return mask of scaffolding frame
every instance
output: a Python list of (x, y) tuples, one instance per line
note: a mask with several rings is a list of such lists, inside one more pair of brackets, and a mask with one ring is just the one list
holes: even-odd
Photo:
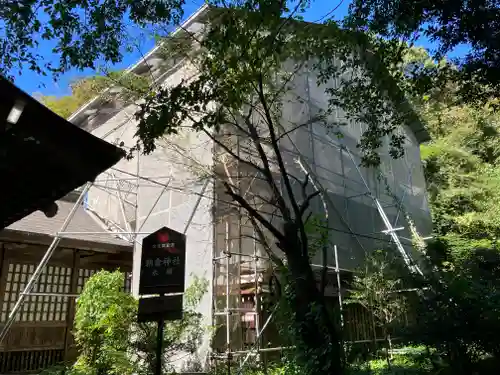
[[(137, 153), (135, 159), (137, 166), (135, 174), (114, 166), (104, 173), (104, 177), (100, 177), (85, 186), (59, 231), (55, 233), (51, 244), (25, 286), (0, 333), (0, 344), (5, 339), (27, 297), (40, 294), (32, 291), (64, 236), (78, 234), (106, 234), (119, 237), (134, 245), (138, 244), (137, 235), (150, 234), (141, 230), (166, 191), (175, 191), (181, 189), (170, 184), (172, 176), (141, 176), (140, 164), (141, 156)], [(282, 347), (264, 347), (261, 343), (262, 337), (275, 316), (273, 310), (264, 322), (261, 318), (263, 310), (259, 299), (263, 293), (260, 281), (263, 275), (258, 263), (263, 261), (270, 262), (269, 258), (259, 254), (254, 231), (253, 254), (246, 254), (241, 251), (242, 245), (238, 246), (239, 251), (234, 251), (231, 246), (234, 240), (230, 233), (229, 223), (226, 223), (224, 237), (225, 246), (220, 255), (213, 251), (212, 264), (213, 285), (212, 318), (215, 323), (217, 317), (225, 317), (226, 327), (226, 351), (222, 354), (213, 352), (213, 345), (211, 349), (210, 358), (226, 360), (229, 369), (235, 357), (242, 358), (238, 371), (239, 375), (243, 368), (251, 357), (274, 351), (291, 349)], [(103, 232), (81, 232), (67, 231), (68, 226), (87, 193), (92, 187), (96, 188), (117, 199), (119, 204), (118, 209), (123, 220), (123, 225), (108, 218), (102, 223)], [(398, 232), (403, 227), (395, 227), (403, 207), (404, 196), (394, 205), (399, 205), (396, 221), (393, 226), (382, 205), (365, 179), (350, 150), (344, 145), (335, 145), (346, 152), (366, 189), (361, 195), (370, 197), (385, 227), (380, 232), (390, 237), (411, 271), (422, 273), (409, 257), (401, 242)], [(230, 261), (233, 257), (240, 260), (239, 268), (243, 257), (250, 262), (248, 268), (252, 270), (250, 277), (254, 285), (254, 307), (250, 308), (233, 307), (231, 301)], [(231, 317), (242, 313), (253, 317), (255, 328), (255, 343), (248, 349), (239, 348), (232, 342), (231, 327)], [(314, 172), (314, 168), (304, 158), (298, 157), (296, 163), (309, 178), (315, 190), (319, 191), (326, 216), (330, 214), (326, 203), (330, 198), (327, 190), (321, 183)], [(161, 189), (146, 217), (139, 217), (140, 188), (142, 183), (154, 184)], [(337, 245), (333, 244), (335, 264), (311, 264), (314, 269), (326, 268), (336, 276), (339, 308), (343, 312), (343, 303), (341, 289), (341, 271), (353, 271), (341, 268), (338, 254)], [(216, 265), (221, 262), (225, 262), (225, 308), (221, 310), (217, 308), (216, 299), (217, 278)], [(189, 216), (183, 231), (187, 232), (198, 209), (202, 198), (206, 197), (205, 192), (213, 177), (207, 177), (199, 193), (189, 192), (197, 196), (196, 202)], [(344, 222), (352, 237), (365, 252), (367, 252), (349, 223), (340, 212), (336, 212), (340, 219)], [(135, 230), (131, 226), (126, 217), (126, 205), (135, 209)], [(240, 206), (238, 210), (239, 241), (241, 242), (241, 228), (243, 217)], [(240, 282), (238, 302), (241, 303), (241, 272), (239, 272)], [(77, 295), (52, 293), (56, 295), (77, 298)], [(103, 136), (103, 139), (120, 127), (120, 125)], [(95, 218), (96, 213), (87, 207), (87, 211)], [(353, 199), (359, 195), (345, 196), (346, 200)], [(254, 182), (256, 175), (245, 193), (250, 193), (250, 188)], [(129, 188), (124, 188), (120, 183), (127, 183)], [(116, 186), (108, 186), (108, 183), (116, 183)], [(294, 145), (299, 156), (301, 151)], [(121, 126), (127, 125), (128, 121), (124, 121)], [(344, 324), (343, 314), (340, 324)], [(127, 196), (134, 196), (131, 201)], [(239, 323), (240, 329), (242, 323), (240, 318)], [(237, 185), (242, 188), (238, 180)], [(118, 178), (117, 173), (123, 176)]]
[[(410, 240), (397, 234), (406, 226), (396, 226), (403, 210), (406, 190), (402, 198), (398, 199), (395, 194), (390, 195), (394, 200), (393, 204), (383, 206), (364, 177), (362, 172), (355, 160), (351, 151), (346, 145), (330, 142), (333, 147), (345, 152), (363, 184), (365, 190), (363, 193), (350, 196), (345, 195), (346, 200), (352, 199), (361, 196), (369, 197), (384, 227), (378, 232), (389, 237), (389, 242), (395, 245), (398, 252), (403, 259), (410, 273), (423, 274), (418, 265), (403, 246), (401, 239)], [(253, 347), (247, 350), (235, 350), (231, 340), (230, 327), (230, 317), (239, 310), (230, 306), (229, 294), (231, 288), (229, 276), (225, 274), (226, 305), (223, 310), (213, 309), (213, 317), (220, 316), (226, 316), (226, 353), (211, 354), (213, 358), (226, 360), (228, 373), (231, 373), (231, 363), (235, 357), (243, 356), (236, 373), (240, 375), (249, 359), (255, 355), (258, 359), (260, 354), (272, 351), (280, 351), (291, 348), (278, 347), (262, 348), (260, 344), (260, 338), (273, 319), (274, 310), (259, 330), (261, 311), (256, 303), (255, 308), (247, 312), (255, 316), (256, 335)], [(327, 190), (316, 177), (314, 169), (301, 155), (300, 151), (288, 134), (287, 137), (299, 155), (295, 161), (298, 166), (309, 179), (314, 189), (318, 192), (324, 208), (324, 213), (327, 219), (329, 212), (327, 202), (330, 198)], [(337, 244), (330, 244), (334, 254), (334, 266), (311, 264), (312, 268), (326, 268), (335, 275), (337, 287), (337, 295), (340, 312), (340, 325), (344, 327), (344, 319), (341, 271), (354, 272), (354, 270), (344, 269), (340, 267)], [(257, 263), (261, 258), (271, 261), (268, 257), (263, 258), (254, 253), (253, 256), (239, 252), (231, 252), (228, 243), (230, 242), (229, 231), (226, 226), (225, 240), (226, 246), (222, 256), (217, 256), (213, 258), (214, 265), (224, 259), (226, 263), (225, 271), (229, 273), (229, 258), (234, 257), (249, 257), (253, 263), (255, 271), (253, 277), (256, 282), (256, 293), (255, 300), (259, 301), (257, 294), (259, 290), (257, 283), (258, 278)], [(336, 208), (334, 203), (330, 201), (330, 206), (345, 225), (361, 249), (367, 254), (366, 250), (349, 223)], [(389, 220), (386, 209), (395, 205), (398, 211), (394, 223)], [(375, 323), (372, 321), (374, 333), (373, 339), (350, 341), (354, 343), (376, 342), (380, 341), (375, 332)], [(413, 235), (421, 239), (417, 231), (410, 224), (410, 229)], [(391, 190), (386, 180), (381, 179), (385, 185), (386, 189)], [(413, 166), (410, 166), (408, 180), (411, 180), (411, 174)], [(381, 171), (377, 167), (376, 171), (379, 176), (383, 176)]]

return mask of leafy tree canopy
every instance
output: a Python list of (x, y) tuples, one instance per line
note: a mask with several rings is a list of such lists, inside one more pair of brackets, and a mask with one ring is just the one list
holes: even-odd
[[(182, 16), (183, 0), (152, 1), (146, 0), (120, 0), (116, 1), (102, 0), (89, 1), (83, 0), (68, 1), (64, 0), (33, 0), (13, 1), (1, 1), (0, 12), (3, 34), (0, 43), (0, 75), (11, 76), (12, 70), (28, 67), (32, 70), (41, 74), (61, 74), (72, 68), (82, 69), (89, 68), (95, 69), (99, 61), (114, 63), (120, 62), (130, 40), (127, 28), (130, 22), (142, 26), (153, 24), (158, 26), (178, 23)], [(43, 61), (43, 57), (38, 50), (43, 41), (53, 44), (53, 52), (59, 56), (59, 61), (55, 64)]]
[[(464, 58), (455, 60), (455, 68), (440, 72), (445, 80), (451, 78), (460, 85), (460, 93), (462, 98), (471, 101), (479, 99), (483, 102), (493, 96), (498, 96), (500, 92), (500, 46), (498, 37), (500, 32), (500, 3), (496, 1), (470, 0), (446, 0), (442, 1), (426, 0), (416, 2), (411, 0), (356, 0), (351, 3), (347, 24), (354, 29), (369, 31), (387, 38), (412, 42), (420, 37), (424, 36), (438, 44), (437, 52), (433, 56), (437, 61), (458, 46), (464, 44), (470, 45), (471, 50)], [(430, 72), (423, 72), (423, 76)]]
[[(412, 100), (425, 123), (432, 138), (431, 142), (421, 146), (421, 155), (424, 162), (430, 203), (433, 215), (436, 234), (447, 238), (455, 248), (464, 250), (476, 247), (493, 247), (500, 232), (500, 114), (494, 110), (496, 99), (491, 100), (480, 106), (457, 102), (456, 98), (460, 91), (455, 83), (447, 81), (441, 86), (435, 87), (423, 96), (415, 95)], [(434, 63), (425, 51), (416, 48), (408, 50), (406, 62), (414, 67), (428, 67), (428, 69), (439, 69), (439, 64)]]

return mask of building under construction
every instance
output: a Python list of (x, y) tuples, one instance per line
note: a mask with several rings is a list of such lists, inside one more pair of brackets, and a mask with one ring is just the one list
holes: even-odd
[[(188, 286), (193, 275), (209, 280), (209, 291), (203, 298), (198, 308), (205, 318), (205, 325), (215, 327), (215, 334), (208, 333), (198, 352), (198, 361), (204, 364), (211, 358), (246, 360), (254, 354), (282, 349), (272, 330), (272, 312), (262, 306), (261, 294), (266, 292), (270, 270), (269, 255), (261, 241), (256, 240), (255, 228), (244, 211), (228, 197), (220, 183), (220, 178), (235, 179), (240, 193), (248, 197), (256, 209), (269, 217), (273, 215), (272, 207), (257, 194), (266, 190), (266, 184), (255, 171), (226, 157), (209, 136), (188, 130), (160, 139), (158, 148), (149, 155), (135, 154), (132, 160), (123, 160), (97, 178), (85, 191), (85, 210), (103, 229), (87, 235), (105, 235), (133, 245), (132, 293), (137, 294), (142, 238), (165, 225), (187, 235), (186, 280)], [(387, 142), (381, 152), (380, 168), (368, 169), (361, 167), (359, 151), (356, 147), (365, 129), (363, 124), (351, 123), (338, 129), (342, 137), (334, 136), (324, 127), (310, 121), (318, 110), (328, 105), (324, 87), (317, 86), (314, 72), (304, 69), (293, 76), (293, 90), (305, 100), (283, 103), (283, 124), (309, 124), (283, 136), (280, 146), (289, 173), (299, 179), (310, 178), (309, 188), (321, 192), (312, 202), (311, 210), (327, 218), (329, 250), (325, 265), (319, 253), (311, 262), (318, 271), (326, 266), (331, 277), (326, 293), (334, 298), (343, 293), (342, 282), (336, 276), (354, 270), (371, 251), (391, 246), (405, 258), (412, 258), (412, 238), (417, 235), (423, 238), (431, 234), (431, 224), (419, 148), (420, 143), (428, 140), (427, 133), (418, 122), (397, 130), (405, 134), (405, 156), (396, 160), (390, 157)], [(70, 121), (102, 139), (130, 150), (135, 144), (137, 104), (112, 99), (114, 92), (111, 88), (106, 95), (95, 98), (72, 115)], [(174, 85), (197, 72), (188, 61), (176, 58), (168, 61), (158, 46), (128, 70), (135, 74), (153, 76), (159, 85)], [(203, 30), (209, 9), (204, 6), (183, 23), (170, 38), (183, 37), (185, 33), (197, 33)], [(351, 341), (369, 340), (373, 333), (373, 326), (358, 329), (351, 321), (365, 319), (362, 311), (353, 310), (345, 319)], [(242, 158), (252, 158), (248, 143), (238, 137), (231, 143)], [(340, 109), (335, 114), (340, 123), (346, 117)]]

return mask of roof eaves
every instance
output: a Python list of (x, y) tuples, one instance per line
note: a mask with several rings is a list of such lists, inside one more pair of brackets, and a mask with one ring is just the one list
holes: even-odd
[[(68, 118), (68, 122), (77, 123), (86, 110), (93, 109), (94, 105), (98, 104), (103, 94), (107, 93), (111, 88), (110, 86), (100, 94), (96, 96), (82, 106)], [(178, 27), (172, 32), (171, 36), (175, 36), (185, 29), (193, 22), (198, 18), (204, 14), (209, 8), (209, 4), (205, 4), (197, 10), (189, 17)], [(133, 72), (147, 64), (147, 59), (154, 55), (160, 48), (162, 44), (158, 44), (145, 55), (137, 62), (125, 70), (125, 74)]]
[[(73, 248), (81, 250), (88, 250), (107, 253), (132, 252), (133, 248), (133, 245), (121, 240), (110, 241), (104, 242), (105, 241), (88, 240), (67, 236), (60, 237), (60, 242), (58, 246), (64, 248)], [(37, 245), (48, 246), (53, 242), (55, 237), (49, 234), (6, 228), (0, 232), (0, 242), (7, 242), (24, 243)]]

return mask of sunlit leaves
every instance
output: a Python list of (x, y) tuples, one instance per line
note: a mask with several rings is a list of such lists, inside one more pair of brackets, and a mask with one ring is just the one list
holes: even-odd
[(80, 349), (81, 353), (75, 366), (76, 370), (86, 373), (99, 373), (103, 371), (109, 374), (131, 374), (133, 370), (131, 365), (127, 359), (128, 338), (131, 331), (131, 324), (136, 315), (137, 302), (131, 295), (123, 291), (124, 277), (122, 273), (118, 272), (111, 273), (106, 271), (101, 271), (88, 280), (83, 291), (78, 299), (75, 317), (75, 340)]
[[(0, 74), (11, 76), (13, 70), (27, 67), (41, 74), (57, 74), (73, 69), (95, 68), (97, 63), (101, 61), (116, 63), (121, 61), (126, 44), (130, 42), (128, 24), (132, 22), (141, 25), (152, 24), (156, 26), (176, 24), (181, 20), (183, 0), (154, 1), (140, 0), (78, 0), (74, 1), (60, 0), (27, 0), (23, 1), (3, 1), (0, 10), (0, 17), (4, 31), (0, 45)], [(49, 47), (60, 58), (57, 64), (46, 63), (37, 49), (43, 44), (45, 48)]]
[[(105, 74), (92, 76), (80, 79), (75, 81), (70, 85), (71, 89), (71, 94), (58, 97), (54, 96), (39, 96), (38, 98), (43, 104), (62, 117), (67, 118), (76, 111), (83, 105), (98, 95), (100, 95), (102, 100), (120, 100), (126, 102), (135, 101), (145, 96), (150, 90), (150, 81), (148, 76), (144, 77), (129, 73), (125, 74), (122, 70), (118, 72), (109, 72)], [(105, 94), (105, 90), (113, 86), (118, 92), (109, 93)]]

